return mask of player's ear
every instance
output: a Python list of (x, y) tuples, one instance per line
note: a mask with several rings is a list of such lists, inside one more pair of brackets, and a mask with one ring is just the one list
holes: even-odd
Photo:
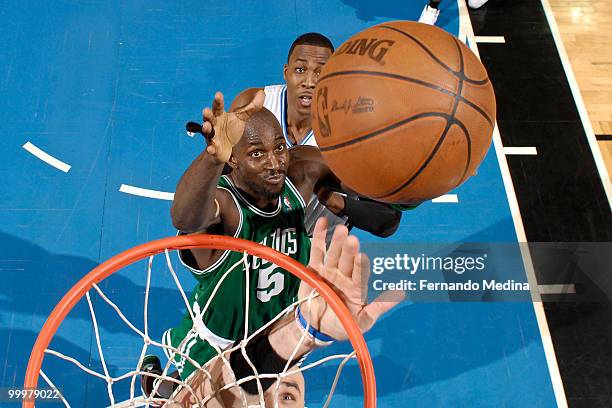
[(287, 78), (287, 74), (288, 68), (289, 70), (288, 64), (284, 64), (283, 69), (283, 78), (285, 81), (286, 83)]
[(234, 155), (235, 154), (231, 154), (229, 159), (227, 163), (232, 169), (236, 169), (238, 168), (238, 164), (236, 159)]

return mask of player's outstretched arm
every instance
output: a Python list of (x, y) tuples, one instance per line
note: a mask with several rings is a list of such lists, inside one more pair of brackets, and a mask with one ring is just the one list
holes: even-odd
[(301, 145), (293, 147), (289, 150), (290, 156), (290, 163), (287, 175), (295, 185), (298, 190), (306, 202), (309, 202), (316, 189), (320, 186), (329, 186), (337, 189), (341, 189), (341, 182), (333, 173), (325, 163), (318, 148), (314, 146)]
[[(353, 317), (363, 332), (367, 332), (381, 316), (395, 306), (406, 297), (403, 291), (390, 291), (384, 292), (371, 302), (367, 303), (367, 284), (370, 273), (370, 263), (367, 255), (360, 252), (359, 240), (354, 236), (349, 234), (348, 229), (344, 226), (337, 226), (328, 249), (325, 244), (327, 222), (324, 217), (317, 221), (313, 235), (309, 264), (309, 268), (317, 272), (317, 274), (327, 281), (344, 302)], [(337, 340), (344, 340), (348, 338), (347, 334), (334, 313), (321, 296), (303, 302), (300, 307), (302, 314), (307, 322), (315, 329)], [(300, 298), (306, 298), (310, 295), (311, 288), (303, 281), (300, 287)]]
[(350, 196), (344, 196), (332, 190), (328, 186), (344, 189), (345, 188), (325, 163), (319, 150), (311, 146), (296, 146), (290, 150), (291, 162), (288, 175), (296, 185), (306, 201), (310, 200), (310, 194), (314, 191), (321, 203), (338, 216), (346, 216), (349, 225), (356, 227), (380, 237), (387, 237), (393, 234), (397, 229), (401, 220), (401, 211), (387, 204), (370, 199), (361, 200)]
[(235, 210), (235, 206), (231, 205), (229, 196), (218, 192), (216, 187), (224, 165), (230, 158), (233, 146), (237, 144), (241, 137), (245, 127), (246, 119), (263, 106), (263, 91), (259, 94), (245, 107), (235, 112), (227, 113), (224, 108), (223, 94), (217, 91), (211, 108), (204, 108), (203, 113), (202, 133), (207, 137), (207, 147), (191, 164), (183, 175), (178, 183), (171, 211), (173, 225), (178, 229), (186, 233), (206, 231), (211, 225), (219, 223), (223, 217), (223, 212)]
[(340, 217), (346, 217), (348, 226), (355, 227), (368, 232), (376, 236), (384, 238), (391, 236), (398, 229), (402, 216), (402, 212), (388, 204), (379, 202), (368, 198), (341, 194), (326, 187), (319, 187), (316, 191), (319, 201), (335, 214)]
[[(355, 236), (349, 235), (348, 230), (345, 226), (337, 226), (328, 249), (326, 247), (327, 220), (321, 217), (315, 225), (308, 267), (324, 279), (340, 297), (363, 332), (367, 332), (382, 315), (391, 309), (405, 298), (404, 291), (388, 291), (383, 293), (370, 303), (367, 302), (367, 282), (370, 272), (370, 265), (368, 257), (359, 251), (359, 241)], [(302, 341), (303, 327), (297, 322), (294, 314), (290, 314), (275, 324), (267, 338), (272, 350), (286, 362), (293, 356), (294, 361), (321, 344), (311, 337), (307, 337), (306, 341)], [(307, 299), (299, 305), (300, 313), (309, 326), (321, 333), (336, 340), (347, 340), (348, 336), (336, 315), (323, 297), (318, 296), (308, 299), (312, 291), (311, 287), (302, 281), (299, 292), (300, 299)]]

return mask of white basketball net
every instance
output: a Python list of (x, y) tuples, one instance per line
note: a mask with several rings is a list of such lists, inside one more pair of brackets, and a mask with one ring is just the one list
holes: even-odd
[[(93, 324), (97, 349), (103, 372), (93, 370), (75, 358), (58, 351), (49, 348), (45, 350), (46, 354), (55, 356), (72, 364), (87, 374), (105, 382), (110, 406), (115, 407), (161, 406), (171, 400), (155, 396), (163, 380), (177, 384), (177, 390), (186, 390), (200, 402), (192, 406), (202, 407), (220, 392), (252, 380), (256, 380), (259, 393), (259, 407), (265, 407), (264, 397), (260, 380), (266, 378), (281, 379), (286, 376), (311, 369), (332, 360), (340, 360), (334, 379), (324, 405), (329, 406), (343, 368), (348, 361), (355, 356), (355, 352), (328, 356), (290, 371), (289, 362), (295, 359), (297, 351), (307, 336), (305, 331), (283, 371), (278, 374), (258, 374), (245, 350), (245, 346), (254, 338), (288, 313), (301, 302), (308, 301), (318, 295), (314, 290), (309, 298), (294, 302), (269, 322), (248, 336), (249, 278), (249, 267), (246, 251), (243, 257), (224, 273), (202, 311), (196, 316), (190, 306), (186, 294), (172, 265), (169, 251), (165, 250), (166, 264), (194, 323), (190, 333), (198, 334), (197, 323), (208, 309), (211, 302), (225, 278), (242, 264), (244, 268), (246, 279), (246, 301), (244, 339), (236, 346), (222, 350), (211, 342), (224, 364), (231, 371), (234, 381), (218, 389), (203, 398), (198, 398), (191, 384), (169, 376), (175, 356), (181, 356), (192, 364), (208, 378), (212, 378), (209, 371), (187, 355), (172, 347), (150, 338), (148, 313), (152, 268), (154, 255), (148, 258), (143, 315), (144, 319), (143, 331), (128, 319), (122, 311), (96, 284), (92, 285), (97, 294), (112, 308), (117, 316), (135, 333), (142, 339), (143, 343), (138, 360), (134, 365), (134, 369), (114, 377), (109, 374), (101, 340), (96, 316), (89, 291), (85, 295)], [(143, 360), (150, 350), (155, 347), (165, 350), (165, 354), (173, 357), (164, 364), (162, 375), (141, 371)], [(235, 379), (226, 355), (239, 350), (253, 369), (254, 375), (239, 379)], [(140, 378), (144, 375), (155, 378), (153, 390), (149, 396), (143, 395), (140, 385)], [(115, 395), (113, 386), (118, 383), (130, 381), (129, 395)], [(48, 375), (41, 369), (40, 376), (51, 388), (57, 388)], [(255, 407), (247, 404), (246, 396), (242, 388), (239, 388), (244, 407)], [(66, 407), (70, 407), (69, 397), (61, 396), (62, 401)], [(278, 392), (280, 381), (276, 381), (276, 392)], [(178, 348), (190, 337), (188, 334)], [(276, 407), (279, 400), (274, 397)]]

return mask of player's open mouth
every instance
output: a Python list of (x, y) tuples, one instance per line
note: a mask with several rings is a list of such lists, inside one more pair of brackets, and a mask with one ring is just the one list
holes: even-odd
[(299, 98), (301, 106), (306, 107), (310, 107), (311, 105), (312, 100), (312, 96), (308, 95), (303, 95), (299, 97)]

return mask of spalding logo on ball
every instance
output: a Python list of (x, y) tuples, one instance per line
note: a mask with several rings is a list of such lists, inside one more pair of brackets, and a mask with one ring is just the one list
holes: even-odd
[(414, 22), (396, 21), (374, 26), (353, 36), (336, 51), (324, 66), (314, 94), (313, 127), (317, 143), (327, 164), (348, 187), (359, 193), (383, 202), (409, 204), (428, 200), (444, 194), (458, 186), (475, 173), (491, 143), (495, 119), (495, 99), (492, 85), (485, 69), (476, 56), (459, 39), (436, 27)]

